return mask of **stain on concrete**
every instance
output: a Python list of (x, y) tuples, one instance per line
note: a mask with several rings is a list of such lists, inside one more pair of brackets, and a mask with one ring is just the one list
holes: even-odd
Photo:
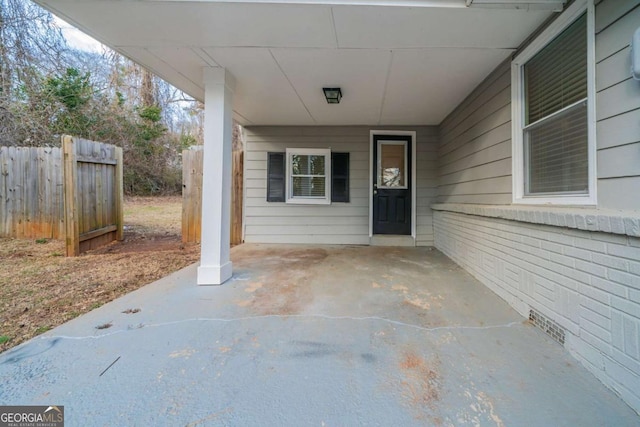
[(189, 348), (185, 348), (187, 349), (178, 350), (174, 351), (168, 355), (171, 358), (188, 358), (194, 354), (196, 353), (195, 349)]
[(250, 282), (244, 291), (250, 293), (252, 293), (261, 288), (262, 288), (263, 284), (260, 282)]
[(394, 291), (399, 291), (403, 293), (407, 293), (408, 292), (408, 288), (407, 287), (403, 285), (396, 284), (391, 286), (391, 290)]
[(362, 353), (360, 356), (364, 362), (365, 361), (367, 363), (375, 363), (377, 359), (375, 355), (371, 353)]
[(52, 349), (61, 342), (61, 338), (56, 337), (48, 340), (46, 346), (39, 351), (33, 351), (31, 347), (25, 346), (19, 346), (4, 353), (3, 356), (4, 360), (0, 361), (0, 365), (9, 364), (14, 364), (23, 360), (24, 359), (28, 359), (32, 357), (40, 355)]
[(493, 401), (483, 392), (479, 392), (476, 396), (477, 401), (480, 408), (486, 412), (488, 411), (489, 418), (496, 424), (496, 427), (504, 427), (504, 423), (500, 418), (495, 412)]
[(402, 355), (398, 364), (401, 374), (401, 394), (406, 404), (412, 411), (416, 419), (423, 419), (427, 416), (432, 424), (436, 424), (435, 420), (439, 419), (438, 406), (442, 396), (441, 386), (442, 380), (439, 370), (440, 366), (440, 361), (438, 356), (436, 355), (429, 359), (425, 359), (422, 355), (413, 350), (405, 350)]
[(405, 298), (404, 303), (407, 304), (417, 307), (424, 310), (428, 310), (432, 307), (431, 306), (430, 302), (420, 297), (414, 296), (413, 297), (409, 297)]
[(253, 295), (253, 299), (235, 303), (239, 306), (248, 308), (261, 315), (288, 315), (301, 313), (313, 300), (313, 290), (309, 283), (315, 276), (314, 268), (324, 261), (328, 256), (327, 250), (319, 248), (310, 248), (305, 247), (283, 250), (275, 253), (257, 248), (245, 251), (238, 251), (234, 259), (234, 264), (259, 269), (263, 274), (254, 281), (248, 281), (245, 291)]
[(202, 425), (207, 425), (211, 422), (215, 420), (219, 420), (223, 415), (231, 414), (234, 408), (228, 407), (220, 411), (215, 412), (209, 415), (189, 423), (184, 427), (196, 427)]

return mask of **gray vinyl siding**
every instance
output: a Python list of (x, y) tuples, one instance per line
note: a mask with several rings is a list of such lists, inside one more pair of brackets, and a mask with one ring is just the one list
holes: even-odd
[[(245, 132), (245, 241), (255, 243), (359, 244), (369, 244), (369, 158), (370, 127), (354, 126), (326, 127), (246, 127)], [(333, 152), (350, 152), (350, 202), (327, 205), (295, 205), (266, 201), (267, 152), (283, 152), (288, 148), (330, 148)], [(433, 246), (432, 212), (430, 207), (436, 192), (437, 127), (403, 127), (399, 130), (417, 131), (417, 206), (416, 245)], [(376, 130), (389, 129), (375, 126)]]
[(632, 79), (630, 73), (630, 42), (632, 34), (640, 22), (640, 6), (636, 0), (605, 0), (596, 5), (596, 91), (597, 145), (598, 207), (603, 208), (630, 210), (640, 210), (640, 200), (636, 193), (640, 187), (640, 83)]
[(440, 125), (440, 134), (438, 174), (439, 184), (437, 202), (444, 203), (510, 204), (512, 199), (511, 154), (511, 103), (510, 60), (507, 60), (489, 75)]
[(435, 201), (435, 197), (437, 193), (437, 169), (438, 131), (436, 126), (407, 129), (417, 131), (416, 162), (416, 181), (417, 186), (416, 217), (416, 246), (434, 246), (433, 218), (433, 212), (430, 207)]
[[(630, 39), (640, 20), (640, 6), (636, 0), (604, 0), (596, 5), (596, 118), (598, 208), (608, 209), (640, 210), (640, 197), (633, 197), (640, 185), (640, 83), (632, 79), (630, 73)], [(510, 204), (512, 199), (511, 152), (510, 59), (502, 64), (464, 101), (441, 123), (438, 174), (439, 180), (438, 203)]]

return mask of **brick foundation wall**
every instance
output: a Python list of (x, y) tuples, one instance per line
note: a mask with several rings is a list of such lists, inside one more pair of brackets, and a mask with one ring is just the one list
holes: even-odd
[(564, 347), (606, 385), (621, 395), (636, 411), (640, 412), (640, 238), (601, 232), (594, 232), (444, 211), (434, 211), (435, 246), (500, 296), (525, 317), (529, 318), (532, 310), (560, 326), (565, 332)]

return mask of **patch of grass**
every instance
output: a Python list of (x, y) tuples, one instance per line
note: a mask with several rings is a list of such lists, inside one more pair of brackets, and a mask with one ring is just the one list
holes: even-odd
[(48, 239), (44, 238), (38, 238), (40, 239), (36, 239), (35, 242), (37, 244), (44, 244), (48, 243)]
[(180, 197), (164, 197), (160, 198), (125, 198), (125, 222), (129, 227), (125, 231), (125, 240), (86, 253), (78, 257), (64, 257), (65, 245), (63, 240), (47, 240), (47, 244), (36, 243), (34, 239), (0, 238), (0, 332), (10, 340), (0, 341), (0, 352), (6, 350), (67, 321), (97, 308), (125, 294), (197, 261), (199, 257), (199, 245), (181, 243), (181, 209), (182, 201)]
[(52, 329), (50, 326), (43, 326), (36, 329), (35, 334), (38, 335), (46, 332)]
[(0, 344), (2, 344), (6, 343), (12, 339), (8, 336), (4, 335), (0, 335)]

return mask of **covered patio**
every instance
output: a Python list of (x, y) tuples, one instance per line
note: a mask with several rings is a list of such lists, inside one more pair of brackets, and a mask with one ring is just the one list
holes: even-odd
[(426, 425), (449, 426), (482, 425), (625, 426), (638, 425), (637, 414), (576, 361), (563, 348), (512, 309), (496, 295), (437, 250), (428, 248), (392, 248), (353, 246), (323, 246), (243, 244), (230, 251), (235, 274), (225, 287), (196, 287), (196, 265), (190, 267), (84, 315), (0, 356), (0, 400), (5, 404), (64, 404), (67, 425), (318, 425)]

